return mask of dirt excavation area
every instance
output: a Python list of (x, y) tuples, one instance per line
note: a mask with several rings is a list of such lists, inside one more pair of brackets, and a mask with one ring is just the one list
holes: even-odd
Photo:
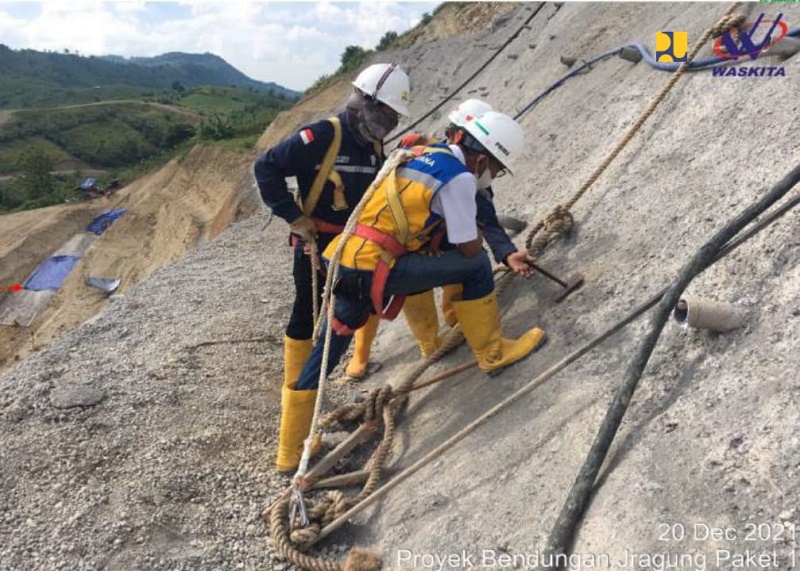
[[(295, 569), (276, 554), (262, 511), (288, 484), (272, 470), (280, 410), (283, 332), (292, 301), (291, 260), (285, 225), (262, 209), (204, 241), (201, 229), (218, 227), (204, 206), (226, 188), (244, 186), (251, 167), (219, 151), (202, 150), (142, 183), (163, 187), (186, 208), (148, 207), (127, 194), (129, 212), (99, 239), (114, 239), (115, 249), (85, 255), (101, 272), (141, 280), (93, 319), (0, 374), (0, 569)], [(725, 334), (684, 327), (671, 320), (659, 340), (607, 459), (570, 551), (571, 569), (793, 569), (797, 565), (800, 487), (800, 214), (794, 209), (691, 282), (686, 293), (732, 305), (747, 316), (743, 326)], [(620, 156), (573, 208), (573, 234), (552, 244), (538, 261), (559, 277), (581, 271), (586, 284), (560, 304), (553, 303), (557, 288), (541, 276), (515, 280), (503, 294), (505, 333), (515, 336), (537, 323), (548, 332), (548, 344), (532, 356), (490, 380), (473, 369), (414, 394), (402, 416), (386, 476), (389, 480), (505, 398), (621, 319), (669, 283), (700, 245), (800, 163), (800, 59), (765, 55), (747, 66), (782, 66), (784, 77), (715, 77), (709, 69), (685, 74)], [(621, 330), (444, 452), (310, 552), (340, 561), (351, 545), (369, 545), (382, 555), (384, 569), (539, 568), (544, 545), (633, 355), (649, 329), (650, 313)], [(484, 30), (381, 54), (382, 60), (397, 59), (413, 84), (412, 113), (419, 118), (474, 72), (518, 29), (520, 35), (454, 98), (479, 97), (512, 114), (569, 71), (560, 58), (587, 60), (631, 40), (653, 48), (658, 30), (687, 30), (690, 46), (727, 8), (719, 4), (547, 4), (528, 22), (539, 4), (518, 5)], [(519, 118), (526, 131), (525, 159), (516, 174), (494, 184), (498, 211), (534, 223), (573, 195), (670, 78), (649, 65), (612, 57), (573, 77)], [(417, 363), (418, 351), (402, 317), (381, 327), (373, 352), (384, 368), (360, 386), (329, 385), (326, 410), (385, 383), (395, 383)], [(348, 93), (340, 84), (279, 119), (260, 142), (262, 148), (301, 123), (330, 113)], [(782, 14), (792, 30), (800, 23), (800, 6), (751, 4), (751, 16)], [(430, 376), (472, 359), (463, 346), (431, 368)], [(441, 132), (447, 105), (418, 127), (424, 132)], [(159, 227), (146, 239), (126, 242), (124, 228)], [(128, 267), (137, 252), (148, 252), (153, 265)], [(242, 203), (259, 204), (251, 185)]]
[[(0, 284), (12, 284), (24, 281), (39, 264), (56, 253), (77, 235), (87, 235), (86, 226), (101, 212), (112, 209), (126, 209), (126, 213), (97, 238), (82, 256), (52, 300), (29, 327), (0, 326), (0, 368), (5, 368), (86, 321), (108, 305), (109, 297), (101, 291), (84, 285), (86, 275), (122, 280), (118, 293), (122, 294), (154, 270), (175, 261), (200, 241), (212, 238), (221, 232), (235, 216), (245, 190), (250, 191), (252, 183), (247, 167), (251, 161), (250, 156), (236, 155), (220, 148), (195, 147), (184, 159), (174, 160), (158, 171), (135, 181), (109, 198), (0, 216)], [(7, 298), (18, 294), (7, 291), (0, 295)]]

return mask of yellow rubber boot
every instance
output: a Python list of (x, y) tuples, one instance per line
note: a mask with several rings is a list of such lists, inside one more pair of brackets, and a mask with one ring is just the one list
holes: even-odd
[[(281, 408), (282, 408), (276, 466), (277, 472), (292, 472), (296, 470), (299, 464), (303, 449), (304, 442), (308, 435), (313, 415), (316, 400), (317, 390), (307, 390), (297, 391), (283, 386)], [(317, 454), (321, 448), (321, 440), (316, 436), (312, 448), (312, 455)]]
[(299, 340), (286, 336), (284, 338), (284, 386), (294, 390), (295, 386), (304, 365), (310, 355), (313, 344), (311, 339), (305, 340)]
[(534, 351), (545, 340), (545, 332), (536, 326), (517, 339), (506, 339), (501, 336), (499, 309), (495, 292), (480, 299), (454, 302), (454, 306), (465, 337), (476, 357), (479, 367), (485, 372), (492, 374), (524, 358)]
[(379, 315), (371, 314), (365, 324), (354, 333), (354, 350), (353, 355), (346, 369), (346, 376), (353, 380), (360, 380), (367, 376), (368, 366), (372, 343), (376, 335), (380, 320)]
[(410, 329), (417, 341), (423, 358), (428, 358), (440, 347), (440, 340), (438, 336), (439, 326), (438, 315), (436, 309), (433, 291), (431, 290), (419, 294), (407, 296), (403, 306), (403, 311)]
[(450, 327), (454, 327), (459, 322), (453, 306), (453, 300), (460, 300), (463, 290), (463, 285), (459, 284), (451, 284), (442, 287), (443, 296), (442, 297), (442, 309), (445, 321)]

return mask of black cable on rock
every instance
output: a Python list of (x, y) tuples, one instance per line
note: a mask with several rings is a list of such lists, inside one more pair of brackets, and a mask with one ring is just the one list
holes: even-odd
[[(739, 241), (725, 249), (726, 244), (748, 224), (787, 193), (800, 181), (800, 165), (798, 165), (766, 194), (725, 225), (684, 265), (656, 308), (650, 330), (642, 341), (608, 410), (585, 461), (564, 504), (546, 545), (544, 561), (557, 561), (557, 565), (546, 565), (550, 569), (561, 569), (567, 557), (556, 557), (565, 554), (571, 545), (575, 529), (583, 514), (594, 488), (597, 476), (613, 441), (646, 365), (654, 349), (671, 311), (690, 282), (699, 274), (721, 257), (743, 242)], [(761, 223), (758, 231), (766, 225)], [(789, 210), (784, 208), (783, 213)]]
[(450, 94), (428, 112), (409, 126), (383, 143), (387, 144), (398, 139), (407, 133), (411, 131), (429, 117), (446, 103), (452, 99), (468, 84), (488, 66), (513, 40), (517, 38), (522, 31), (544, 7), (547, 3), (542, 1), (530, 16), (488, 59), (484, 64), (483, 64)]

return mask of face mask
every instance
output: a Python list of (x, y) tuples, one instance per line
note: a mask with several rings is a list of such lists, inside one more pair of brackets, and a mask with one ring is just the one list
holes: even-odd
[(363, 118), (363, 123), (366, 131), (371, 134), (371, 140), (380, 141), (398, 126), (398, 116), (388, 108), (376, 101), (374, 102), (368, 101), (364, 107)]
[(487, 166), (483, 172), (480, 176), (476, 177), (477, 183), (477, 190), (484, 190), (490, 186), (493, 180), (491, 174), (490, 170)]
[(387, 135), (397, 126), (399, 119), (395, 113), (376, 101), (369, 101), (356, 90), (351, 95), (347, 103), (347, 108), (349, 123), (359, 139), (365, 143), (382, 140)]

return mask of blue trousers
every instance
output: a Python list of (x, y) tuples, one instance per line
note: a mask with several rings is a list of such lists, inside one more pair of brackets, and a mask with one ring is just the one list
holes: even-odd
[[(462, 300), (481, 299), (493, 291), (494, 283), (490, 259), (484, 250), (470, 259), (456, 250), (449, 250), (439, 257), (410, 253), (398, 258), (389, 276), (384, 293), (386, 303), (391, 296), (416, 294), (449, 284), (463, 284)], [(354, 301), (336, 297), (334, 312), (337, 319), (352, 329), (356, 329), (362, 325), (373, 310), (371, 299)], [(327, 322), (322, 325), (322, 333), (302, 371), (295, 390), (312, 390), (318, 387)], [(326, 376), (336, 367), (351, 342), (352, 335), (342, 335), (332, 332)], [(362, 272), (366, 292), (372, 282), (372, 272)], [(341, 275), (360, 271), (343, 267), (339, 270)]]

